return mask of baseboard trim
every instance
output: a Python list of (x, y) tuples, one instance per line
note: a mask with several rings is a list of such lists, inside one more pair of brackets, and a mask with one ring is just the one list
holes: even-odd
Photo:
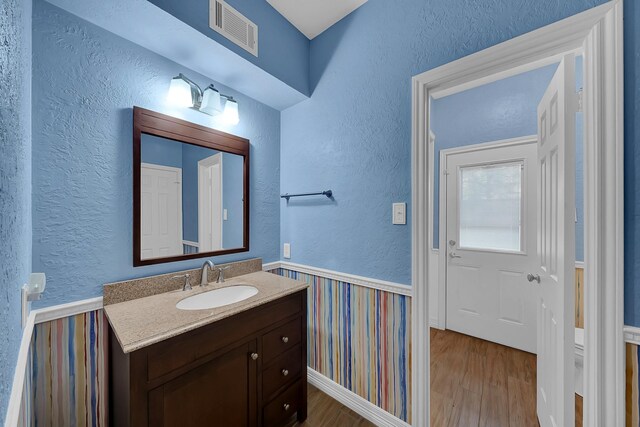
[(411, 286), (397, 283), (339, 272), (331, 270), (283, 261), (263, 265), (263, 270), (267, 271), (278, 268), (282, 268), (308, 274), (315, 275), (330, 279), (383, 291), (412, 297), (412, 290)]
[(308, 382), (315, 387), (337, 401), (360, 415), (376, 425), (382, 427), (410, 427), (410, 425), (379, 407), (321, 374), (311, 368), (307, 368)]
[(35, 323), (37, 324), (64, 318), (75, 315), (97, 310), (103, 308), (103, 297), (97, 297), (95, 298), (87, 299), (64, 304), (33, 310), (32, 313), (35, 317)]
[(631, 326), (624, 326), (624, 338), (626, 343), (634, 344), (635, 345), (640, 345), (640, 329), (639, 327)]
[(23, 331), (12, 385), (5, 422), (5, 427), (14, 427), (18, 426), (19, 421), (27, 367), (32, 338), (35, 322), (35, 315), (32, 311), (27, 318)]

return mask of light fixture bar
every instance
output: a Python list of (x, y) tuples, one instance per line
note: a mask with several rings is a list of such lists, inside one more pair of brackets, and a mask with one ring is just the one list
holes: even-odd
[[(239, 122), (238, 107), (237, 101), (230, 95), (221, 94), (212, 83), (203, 90), (194, 82), (183, 74), (179, 73), (180, 74), (172, 79), (168, 97), (169, 101), (180, 106), (188, 107), (212, 116), (222, 115), (225, 121), (234, 125)], [(188, 100), (188, 92), (190, 90), (191, 99), (190, 106)], [(189, 88), (180, 83), (181, 79)], [(223, 108), (222, 98), (226, 99)]]

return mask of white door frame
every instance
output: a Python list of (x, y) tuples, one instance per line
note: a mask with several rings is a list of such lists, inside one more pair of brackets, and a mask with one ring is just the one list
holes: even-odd
[[(439, 183), (439, 233), (438, 264), (435, 268), (442, 273), (438, 275), (438, 324), (438, 328), (442, 329), (446, 329), (446, 297), (447, 249), (446, 228), (447, 221), (446, 206), (446, 181), (441, 176)], [(537, 141), (537, 135), (526, 136), (465, 146), (446, 149), (441, 150), (439, 158), (440, 163), (440, 171), (442, 171), (449, 155), (466, 153), (468, 152), (514, 146), (533, 143)], [(432, 195), (430, 200), (434, 200)], [(431, 219), (434, 215), (429, 215)], [(445, 247), (445, 251), (440, 249)], [(433, 219), (429, 222), (433, 223)]]
[(429, 154), (429, 99), (471, 88), (558, 61), (566, 52), (582, 52), (584, 56), (584, 97), (583, 102), (585, 131), (585, 282), (589, 284), (589, 291), (585, 295), (585, 344), (584, 425), (588, 427), (607, 426), (623, 426), (625, 421), (625, 403), (623, 317), (623, 120), (623, 0), (615, 0), (592, 9), (413, 77), (412, 82), (412, 392), (412, 421), (415, 426), (429, 426), (429, 373), (430, 367), (428, 279), (430, 269), (438, 267), (428, 260), (434, 231), (428, 227), (431, 208)]
[[(204, 244), (204, 237), (206, 233), (204, 233), (204, 206), (201, 202), (204, 198), (204, 188), (201, 184), (202, 178), (202, 174), (204, 169), (218, 164), (219, 179), (220, 185), (220, 209), (223, 210), (223, 170), (222, 153), (218, 153), (198, 161), (198, 241), (199, 249), (210, 247)], [(220, 238), (220, 250), (223, 246), (223, 225), (222, 210), (220, 216), (220, 228), (219, 232)], [(212, 248), (208, 250), (204, 249), (203, 251), (208, 252), (215, 249)]]

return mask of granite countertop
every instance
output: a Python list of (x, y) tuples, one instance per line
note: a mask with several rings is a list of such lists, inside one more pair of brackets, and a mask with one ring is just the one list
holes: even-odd
[[(307, 288), (307, 283), (260, 271), (228, 279), (222, 284), (211, 283), (203, 288), (196, 284), (191, 291), (177, 290), (104, 306), (104, 310), (112, 328), (124, 352), (129, 353), (170, 338), (231, 316)], [(217, 308), (198, 310), (178, 310), (175, 305), (181, 300), (194, 295), (239, 284), (247, 284), (256, 287), (259, 293), (243, 301)]]

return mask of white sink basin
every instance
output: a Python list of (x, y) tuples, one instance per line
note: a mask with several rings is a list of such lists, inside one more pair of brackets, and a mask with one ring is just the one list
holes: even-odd
[(200, 310), (220, 307), (239, 302), (247, 299), (257, 294), (259, 289), (249, 285), (240, 284), (228, 287), (222, 288), (192, 296), (179, 301), (175, 306), (181, 310)]

